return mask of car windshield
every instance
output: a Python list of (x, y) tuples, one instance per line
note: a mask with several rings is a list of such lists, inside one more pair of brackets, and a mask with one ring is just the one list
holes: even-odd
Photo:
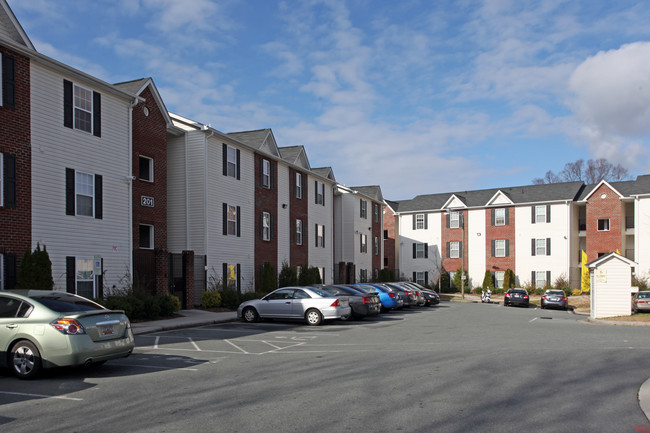
[(83, 298), (71, 296), (37, 296), (32, 298), (53, 311), (61, 313), (66, 312), (101, 310), (106, 308), (89, 300)]

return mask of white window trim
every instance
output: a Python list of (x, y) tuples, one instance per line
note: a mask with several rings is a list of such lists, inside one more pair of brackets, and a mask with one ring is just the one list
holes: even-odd
[(367, 253), (367, 235), (363, 234), (360, 234), (360, 252), (363, 253)]
[(504, 279), (505, 275), (505, 271), (495, 271), (495, 275), (494, 273), (495, 279), (495, 284), (496, 288), (503, 288)]
[(425, 285), (425, 272), (421, 272), (420, 271), (416, 272), (416, 283), (417, 283), (423, 286)]
[[(73, 82), (73, 93), (72, 97), (73, 113), (73, 123), (74, 129), (91, 134), (93, 134), (94, 115), (93, 108), (94, 103), (93, 98), (93, 91), (85, 87), (79, 85)], [(77, 110), (90, 114), (90, 130), (86, 130), (79, 127), (77, 123), (77, 115), (76, 117)], [(77, 105), (77, 93), (78, 89), (85, 92), (89, 92), (90, 96), (90, 102), (89, 100), (90, 109), (88, 110)]]
[(271, 214), (267, 212), (262, 212), (262, 240), (265, 241), (270, 241), (271, 239), (271, 228), (270, 224)]
[(91, 279), (79, 279), (79, 260), (88, 260), (94, 265), (94, 258), (92, 257), (77, 256), (75, 259), (75, 294), (79, 294), (78, 286), (80, 282), (88, 282), (92, 281), (92, 297), (97, 297), (96, 276), (94, 270), (94, 266), (91, 267), (92, 276)]
[(547, 208), (544, 204), (540, 206), (535, 206), (535, 223), (537, 224), (542, 223), (546, 223), (547, 219), (547, 217), (546, 212)]
[[(505, 224), (505, 208), (499, 208), (495, 209), (495, 226), (504, 226)], [(501, 215), (498, 214), (503, 214)]]
[[(231, 146), (226, 145), (226, 154), (227, 162), (226, 160), (227, 168), (227, 176), (235, 178), (237, 177), (237, 149)], [(231, 166), (233, 166), (232, 173), (231, 172)]]
[(547, 255), (547, 242), (546, 238), (542, 238), (538, 239), (536, 237), (535, 242), (535, 255), (538, 256), (543, 256)]
[(424, 229), (424, 223), (425, 215), (423, 214), (416, 214), (416, 230), (420, 230)]
[(303, 243), (303, 221), (299, 219), (296, 219), (295, 230), (295, 237), (296, 245), (302, 245)]
[[(226, 283), (226, 287), (230, 289), (237, 289), (237, 282), (238, 278), (237, 271), (237, 264), (233, 264), (227, 263), (226, 264), (227, 275), (223, 277)], [(234, 270), (234, 278), (232, 281), (230, 278), (230, 274), (231, 266)], [(231, 287), (230, 282), (233, 281), (233, 283)]]
[(367, 219), (367, 201), (360, 199), (360, 217), (364, 219)]
[(374, 253), (375, 255), (379, 255), (379, 237), (375, 236), (374, 239)]
[(377, 203), (373, 203), (373, 208), (374, 222), (379, 222), (379, 206)]
[(296, 198), (301, 199), (303, 198), (303, 188), (302, 177), (302, 173), (297, 172), (295, 173), (296, 193)]
[[(154, 181), (154, 159), (146, 156), (140, 155), (138, 160), (142, 159), (146, 159), (149, 160), (149, 179), (139, 178), (140, 180), (153, 183)], [(138, 170), (138, 175), (140, 174), (141, 170)], [(140, 160), (139, 163), (140, 165)]]
[(501, 240), (495, 240), (495, 257), (506, 257), (506, 242), (507, 241), (499, 239)]
[(453, 241), (449, 243), (450, 252), (449, 250), (450, 259), (451, 258), (460, 258), (460, 242), (456, 241)]
[[(94, 218), (95, 216), (95, 176), (91, 173), (87, 173), (75, 170), (75, 216), (79, 216), (83, 217)], [(91, 208), (92, 210), (91, 215), (83, 215), (79, 213), (78, 204), (78, 196), (91, 197)], [(83, 194), (80, 193), (79, 182), (78, 176), (80, 175), (89, 176), (92, 181), (91, 195)]]
[(425, 244), (423, 243), (416, 243), (416, 259), (421, 259), (425, 258)]
[[(150, 246), (146, 247), (139, 246), (140, 249), (147, 249), (149, 250), (154, 249), (154, 227), (153, 225), (145, 224), (139, 224), (139, 226), (144, 227), (149, 227), (150, 229)], [(141, 243), (141, 239), (139, 243), (140, 245)]]
[(270, 188), (271, 172), (271, 164), (269, 160), (263, 159), (262, 162), (262, 187), (266, 188)]
[[(535, 281), (534, 283), (536, 288), (543, 288), (547, 283), (546, 277), (548, 272), (544, 271), (535, 271)], [(540, 281), (543, 281), (543, 284), (541, 286), (537, 283)], [(542, 275), (542, 278), (540, 278), (540, 275)]]
[[(237, 206), (227, 205), (227, 235), (230, 236), (236, 236), (237, 234)], [(231, 219), (231, 209), (235, 210), (233, 214), (234, 218), (235, 219)], [(230, 228), (230, 227), (232, 222), (234, 228), (232, 234)]]
[(451, 212), (450, 215), (450, 228), (455, 229), (460, 227), (460, 213), (458, 212)]
[[(610, 231), (610, 219), (608, 218), (599, 218), (597, 221), (597, 231), (602, 232)], [(606, 221), (606, 228), (601, 229), (600, 226), (600, 222), (602, 221)]]

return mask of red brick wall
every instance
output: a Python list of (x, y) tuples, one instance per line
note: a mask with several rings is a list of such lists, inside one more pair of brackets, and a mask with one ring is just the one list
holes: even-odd
[[(164, 116), (155, 101), (152, 93), (148, 87), (140, 95), (147, 100), (133, 108), (133, 174), (135, 178), (132, 183), (133, 199), (133, 236), (134, 248), (138, 248), (139, 242), (139, 224), (154, 225), (154, 249), (166, 256), (167, 247), (167, 127)], [(162, 260), (156, 263), (156, 293), (168, 293), (168, 261)], [(154, 164), (153, 175), (153, 183), (139, 178), (139, 156), (151, 158)], [(143, 206), (141, 200), (142, 196), (154, 197), (154, 207)], [(148, 108), (149, 114), (145, 116), (144, 107)]]
[[(624, 211), (623, 204), (618, 195), (607, 186), (603, 184), (592, 194), (587, 202), (586, 213), (586, 222), (587, 226), (586, 235), (586, 249), (588, 262), (597, 259), (599, 253), (605, 253), (614, 252), (618, 249), (623, 255), (622, 246), (622, 238), (624, 229), (623, 218)], [(598, 220), (608, 218), (610, 226), (608, 231), (598, 231)]]
[[(396, 263), (395, 238), (396, 234), (395, 227), (395, 217), (393, 211), (387, 206), (383, 208), (385, 212), (383, 216), (383, 230), (387, 232), (387, 238), (383, 240), (384, 256), (387, 265), (381, 267), (393, 270), (396, 269)], [(383, 232), (382, 234), (382, 240), (383, 238)]]
[[(442, 263), (444, 269), (452, 274), (464, 264), (464, 269), (468, 271), (467, 260), (467, 237), (465, 234), (465, 239), (462, 245), (463, 252), (462, 254), (462, 258), (447, 258), (447, 242), (463, 242), (462, 235), (463, 232), (462, 225), (457, 228), (447, 228), (446, 221), (447, 221), (447, 217), (443, 212), (441, 220), (441, 235), (442, 243), (441, 247)], [(465, 223), (465, 231), (467, 231), (467, 211), (459, 211), (463, 214), (462, 218)]]
[[(492, 209), (486, 209), (486, 246), (486, 268), (492, 272), (499, 271), (504, 271), (507, 269), (515, 270), (515, 216), (514, 207), (505, 208), (508, 216), (508, 225), (500, 226), (492, 226)], [(492, 257), (492, 240), (509, 240), (509, 257)]]
[[(367, 276), (372, 281), (375, 277), (375, 272), (383, 268), (382, 243), (383, 234), (382, 215), (382, 204), (377, 202), (371, 202), (369, 211), (372, 224), (372, 238), (370, 241), (370, 251), (372, 251), (372, 274)], [(377, 238), (379, 243), (378, 244), (379, 248), (378, 255), (375, 255), (375, 238)], [(375, 221), (375, 206), (377, 209), (378, 221)]]
[[(13, 56), (15, 63), (15, 95), (16, 101), (15, 108), (0, 106), (0, 153), (14, 155), (16, 160), (16, 207), (0, 206), (0, 253), (15, 255), (17, 267), (26, 250), (31, 249), (31, 136), (30, 115), (31, 111), (30, 100), (30, 64), (29, 59), (0, 46), (0, 52)], [(6, 269), (10, 272), (15, 271)]]
[[(302, 173), (303, 185), (303, 190), (302, 199), (296, 198), (295, 189), (295, 176), (296, 170), (291, 167), (289, 171), (290, 177), (290, 231), (291, 240), (290, 245), (290, 266), (303, 266), (308, 263), (308, 242), (310, 241), (309, 232), (310, 224), (308, 220), (308, 181), (306, 172), (298, 171)], [(295, 245), (295, 239), (294, 228), (296, 219), (301, 219), (303, 222), (303, 240), (302, 245)]]
[[(255, 157), (255, 264), (255, 286), (256, 290), (261, 290), (261, 269), (264, 263), (269, 261), (273, 266), (277, 277), (278, 271), (277, 267), (278, 259), (278, 244), (277, 240), (278, 230), (278, 213), (277, 162), (270, 160), (272, 168), (271, 171), (272, 176), (270, 188), (263, 187), (261, 181), (263, 166), (262, 161), (265, 159), (263, 155), (256, 154)], [(271, 214), (271, 237), (270, 241), (266, 241), (262, 240), (262, 212), (267, 212)]]

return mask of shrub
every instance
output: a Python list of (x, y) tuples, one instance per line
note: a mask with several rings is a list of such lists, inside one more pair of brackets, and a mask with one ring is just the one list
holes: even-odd
[(278, 283), (279, 287), (285, 287), (298, 285), (298, 277), (297, 268), (290, 266), (287, 262), (283, 262), (282, 268), (279, 275), (279, 279)]
[(378, 278), (378, 282), (390, 282), (395, 281), (395, 278), (393, 270), (388, 269), (384, 268), (384, 269), (379, 270)]
[(488, 288), (492, 291), (494, 291), (494, 280), (492, 274), (490, 270), (486, 270), (485, 272), (482, 286), (483, 290), (487, 290)]
[(164, 317), (170, 316), (179, 311), (180, 311), (182, 305), (178, 297), (167, 293), (162, 295), (155, 296), (154, 298), (159, 305), (159, 314)]
[(123, 293), (108, 296), (105, 300), (99, 299), (96, 301), (106, 308), (112, 310), (123, 310), (130, 320), (153, 320), (162, 317), (166, 317), (170, 316), (181, 309), (181, 302), (176, 296), (169, 294), (154, 295), (142, 289), (128, 289)]
[[(453, 284), (456, 290), (457, 291), (461, 290), (463, 284), (462, 277), (463, 273), (461, 268), (458, 268), (453, 277)], [(465, 278), (465, 286), (469, 287), (469, 280), (467, 271), (464, 272)]]
[(543, 294), (545, 291), (545, 289), (543, 288), (535, 288), (534, 291), (535, 294), (538, 295), (543, 295)]
[(516, 278), (514, 273), (511, 269), (507, 269), (504, 273), (504, 277), (503, 288), (506, 290), (510, 288), (514, 288), (516, 283)]
[(207, 290), (202, 293), (201, 301), (202, 299), (202, 306), (206, 308), (216, 308), (221, 306), (222, 302), (221, 297), (221, 293), (216, 290)]
[(248, 292), (241, 295), (241, 302), (245, 302), (246, 301), (255, 299), (259, 299), (265, 296), (268, 293), (262, 292)]
[(579, 296), (583, 293), (578, 289), (573, 289), (573, 290), (571, 294), (573, 296)]
[(241, 295), (237, 290), (233, 289), (224, 289), (221, 294), (221, 305), (226, 308), (233, 310), (236, 310), (241, 302)]
[(263, 265), (261, 275), (261, 286), (262, 290), (270, 292), (276, 289), (277, 282), (276, 279), (275, 270), (272, 264), (266, 261)]
[(448, 272), (446, 272), (443, 268), (443, 270), (440, 276), (439, 288), (441, 293), (448, 293), (452, 292), (452, 290), (450, 286), (450, 277)]
[(52, 264), (45, 246), (41, 249), (39, 242), (36, 248), (33, 252), (26, 250), (21, 262), (18, 274), (17, 289), (32, 290), (53, 290), (54, 284), (52, 273)]
[(644, 291), (648, 290), (648, 278), (643, 276), (632, 275), (632, 286), (637, 287), (638, 287), (640, 291)]
[(493, 288), (495, 289), (490, 289), (493, 295), (494, 294), (501, 294), (505, 293), (506, 289), (502, 288)]

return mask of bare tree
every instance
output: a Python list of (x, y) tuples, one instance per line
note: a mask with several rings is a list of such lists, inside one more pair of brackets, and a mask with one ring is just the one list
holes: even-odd
[(557, 175), (551, 171), (548, 171), (543, 178), (537, 178), (532, 180), (533, 184), (543, 184), (578, 181), (583, 181), (589, 184), (596, 184), (602, 180), (611, 181), (619, 181), (628, 180), (630, 176), (627, 170), (619, 164), (615, 165), (602, 158), (595, 160), (591, 159), (586, 162), (582, 159), (565, 164), (564, 168)]

